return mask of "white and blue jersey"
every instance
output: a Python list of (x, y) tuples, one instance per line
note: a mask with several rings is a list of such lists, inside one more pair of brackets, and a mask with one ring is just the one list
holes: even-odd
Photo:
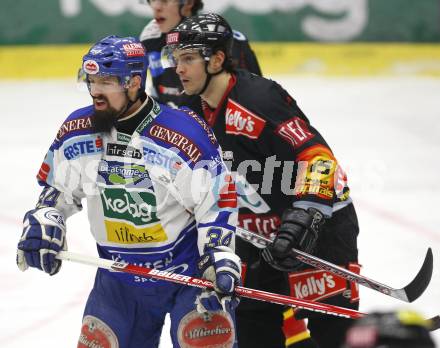
[[(39, 206), (53, 206), (63, 212), (66, 218), (82, 209), (81, 201), (86, 199), (91, 232), (96, 241), (99, 253), (101, 257), (188, 275), (196, 275), (196, 262), (206, 249), (219, 245), (225, 245), (234, 249), (235, 240), (234, 236), (237, 219), (237, 202), (234, 183), (221, 157), (220, 148), (212, 132), (198, 116), (190, 111), (175, 110), (155, 102), (150, 97), (137, 112), (146, 114), (132, 135), (114, 129), (109, 133), (95, 133), (91, 124), (93, 105), (74, 111), (62, 125), (46, 156), (38, 176), (39, 183), (45, 187), (39, 201)], [(114, 276), (128, 283), (154, 287), (161, 283), (126, 274), (109, 272)]]

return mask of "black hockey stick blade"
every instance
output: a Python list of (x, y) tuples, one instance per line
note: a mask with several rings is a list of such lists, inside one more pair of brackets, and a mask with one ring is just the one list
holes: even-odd
[(440, 316), (438, 315), (428, 319), (428, 320), (430, 324), (429, 329), (430, 331), (434, 331), (439, 329), (440, 327)]
[(428, 286), (432, 277), (433, 269), (433, 256), (432, 249), (428, 247), (428, 250), (426, 254), (425, 259), (421, 268), (416, 276), (411, 282), (411, 283), (404, 287), (403, 291), (404, 291), (409, 303), (412, 302), (422, 295)]
[[(403, 288), (396, 289), (390, 286), (356, 273), (350, 271), (344, 268), (304, 252), (299, 250), (293, 249), (292, 250), (298, 260), (316, 268), (328, 271), (349, 281), (351, 281), (405, 302), (412, 302), (419, 297), (425, 291), (429, 284), (432, 276), (433, 268), (433, 256), (431, 248), (429, 248), (422, 266), (417, 275), (410, 284)], [(263, 248), (272, 243), (271, 239), (242, 228), (237, 227), (236, 232), (237, 236), (259, 248)]]

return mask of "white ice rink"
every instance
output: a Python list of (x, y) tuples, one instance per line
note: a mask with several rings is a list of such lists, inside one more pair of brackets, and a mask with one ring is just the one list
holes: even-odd
[[(284, 76), (276, 79), (292, 94), (315, 127), (319, 129), (346, 170), (359, 217), (361, 232), (359, 239), (360, 260), (363, 265), (362, 274), (397, 288), (404, 286), (414, 277), (422, 263), (427, 247), (432, 246), (434, 253), (434, 274), (430, 286), (420, 299), (409, 305), (362, 287), (361, 293), (361, 310), (411, 308), (420, 310), (427, 318), (440, 313), (440, 79), (401, 77), (352, 79), (293, 78)], [(21, 273), (15, 265), (15, 250), (21, 231), (21, 221), (23, 214), (34, 206), (40, 191), (35, 178), (44, 155), (63, 120), (74, 109), (89, 104), (89, 94), (77, 90), (75, 83), (68, 81), (2, 82), (0, 84), (1, 108), (0, 147), (3, 153), (0, 175), (0, 223), (2, 236), (0, 247), (1, 262), (0, 277), (0, 348), (44, 347), (76, 347), (80, 329), (83, 307), (92, 285), (95, 270), (90, 267), (65, 262), (60, 273), (53, 277), (34, 270)], [(89, 232), (85, 213), (81, 213), (68, 220), (68, 250), (97, 255)], [(166, 331), (161, 347), (171, 347)], [(436, 333), (436, 340), (440, 346), (440, 333)]]

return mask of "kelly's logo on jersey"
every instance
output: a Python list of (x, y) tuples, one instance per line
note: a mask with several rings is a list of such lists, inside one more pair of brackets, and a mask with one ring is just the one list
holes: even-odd
[[(326, 271), (313, 269), (290, 273), (289, 276), (289, 280), (291, 291), (291, 296), (301, 299), (315, 301), (322, 300), (339, 294), (343, 294), (343, 296), (349, 298), (351, 302), (355, 302), (359, 300), (359, 293), (357, 284), (351, 282), (347, 286), (347, 281), (343, 278), (332, 274)], [(350, 263), (348, 269), (350, 271), (359, 274), (360, 272), (360, 266), (354, 263)]]
[(291, 295), (299, 299), (314, 300), (319, 300), (330, 297), (342, 292), (346, 289), (346, 280), (321, 270), (314, 270), (312, 271), (306, 271), (288, 274), (291, 286)]
[(257, 139), (260, 135), (265, 125), (266, 121), (245, 108), (241, 105), (234, 101), (229, 99), (227, 104), (225, 121), (226, 123), (226, 133), (229, 134), (243, 135), (252, 139)]
[(295, 117), (281, 124), (277, 128), (276, 133), (278, 134), (285, 140), (294, 147), (298, 147), (314, 137), (314, 135), (309, 130), (307, 125), (305, 121), (298, 117)]

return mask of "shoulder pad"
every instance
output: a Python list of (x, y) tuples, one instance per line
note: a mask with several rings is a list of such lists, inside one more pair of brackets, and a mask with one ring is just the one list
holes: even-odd
[(236, 30), (233, 30), (233, 37), (235, 40), (242, 41), (247, 41), (247, 37), (242, 33)]
[(162, 106), (162, 111), (148, 129), (148, 137), (154, 140), (158, 139), (166, 144), (165, 147), (170, 148), (178, 148), (180, 155), (187, 159), (190, 166), (193, 166), (196, 162), (210, 158), (218, 152), (218, 142), (210, 129), (203, 120), (193, 112), (186, 110), (176, 109), (172, 109), (166, 106)]
[(140, 41), (142, 41), (152, 39), (159, 38), (162, 34), (157, 23), (155, 19), (153, 19), (146, 25), (140, 35)]
[(55, 140), (59, 142), (64, 141), (69, 138), (76, 135), (93, 133), (91, 121), (91, 117), (93, 112), (93, 106), (89, 106), (84, 108), (79, 109), (70, 114), (68, 118), (62, 124), (57, 133)]

